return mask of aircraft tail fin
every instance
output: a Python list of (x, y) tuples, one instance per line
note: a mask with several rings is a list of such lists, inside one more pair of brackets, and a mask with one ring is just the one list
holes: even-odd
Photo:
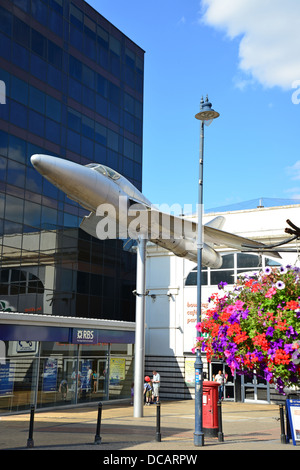
[(217, 229), (222, 229), (223, 226), (225, 222), (225, 218), (222, 216), (218, 216), (216, 217), (204, 225), (210, 227)]

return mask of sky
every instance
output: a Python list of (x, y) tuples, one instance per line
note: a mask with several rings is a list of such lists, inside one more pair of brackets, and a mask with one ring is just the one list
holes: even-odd
[(200, 111), (200, 99), (208, 95), (213, 107), (221, 115), (204, 129), (203, 196), (205, 210), (260, 198), (292, 199), (300, 196), (300, 0), (191, 0), (153, 0), (149, 2), (137, 0), (88, 0), (88, 3), (145, 51), (144, 88), (143, 171), (143, 194), (155, 204), (179, 205), (183, 208), (192, 206), (195, 212), (198, 199), (200, 123), (194, 116)]

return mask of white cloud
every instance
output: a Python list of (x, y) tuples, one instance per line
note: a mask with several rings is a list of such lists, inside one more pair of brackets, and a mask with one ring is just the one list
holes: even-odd
[(203, 10), (201, 20), (206, 24), (224, 31), (230, 39), (239, 38), (239, 66), (241, 70), (254, 78), (264, 86), (269, 87), (279, 86), (284, 89), (291, 89), (294, 81), (300, 79), (300, 0), (202, 0)]
[(288, 176), (290, 176), (291, 180), (300, 180), (300, 160), (299, 160), (295, 162), (295, 164), (286, 168), (286, 173), (287, 171)]

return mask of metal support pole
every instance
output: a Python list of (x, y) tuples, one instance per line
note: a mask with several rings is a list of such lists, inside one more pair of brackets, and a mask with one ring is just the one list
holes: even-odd
[(222, 403), (220, 399), (218, 402), (218, 440), (219, 442), (223, 442), (224, 440), (224, 436), (222, 428)]
[(161, 438), (160, 423), (160, 403), (158, 403), (156, 407), (156, 440), (157, 442), (161, 442)]
[[(197, 264), (198, 262), (197, 271), (197, 323), (201, 322), (201, 305), (202, 301), (201, 296), (201, 277), (202, 255), (203, 244), (202, 235), (202, 221), (203, 199), (203, 159), (204, 137), (204, 122), (201, 120), (200, 146), (199, 157), (199, 187), (198, 210), (198, 227), (197, 250)], [(203, 392), (203, 364), (201, 356), (201, 351), (197, 349), (197, 354), (194, 366), (195, 370), (195, 423), (194, 442), (195, 446), (204, 446), (204, 436), (202, 422), (202, 410), (203, 406), (202, 402)]]
[(34, 418), (35, 406), (33, 405), (31, 405), (30, 417), (29, 434), (27, 442), (27, 446), (28, 448), (32, 448), (34, 447), (33, 434), (34, 422)]
[(281, 443), (286, 445), (287, 441), (285, 433), (284, 413), (283, 403), (279, 405), (280, 416), (281, 434)]
[(95, 437), (94, 444), (101, 444), (100, 427), (101, 427), (102, 409), (102, 404), (103, 403), (99, 402), (98, 407), (98, 411), (97, 424)]
[(142, 237), (137, 240), (137, 265), (136, 288), (136, 317), (135, 340), (135, 359), (134, 382), (134, 417), (143, 417), (143, 399), (144, 365), (145, 329), (145, 307), (146, 267), (146, 246), (147, 240)]

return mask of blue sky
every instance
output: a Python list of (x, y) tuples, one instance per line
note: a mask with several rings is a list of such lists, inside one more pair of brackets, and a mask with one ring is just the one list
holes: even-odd
[(300, 197), (300, 103), (300, 0), (202, 0), (154, 0), (147, 2), (136, 0), (91, 0), (87, 2), (137, 44), (145, 50), (143, 167), (143, 192), (154, 204), (191, 204), (195, 209), (198, 201), (198, 168), (200, 123), (193, 117), (199, 110), (201, 97), (208, 95), (213, 107), (221, 115), (209, 127), (205, 127), (204, 169), (204, 209), (238, 203), (262, 197), (287, 199)]

